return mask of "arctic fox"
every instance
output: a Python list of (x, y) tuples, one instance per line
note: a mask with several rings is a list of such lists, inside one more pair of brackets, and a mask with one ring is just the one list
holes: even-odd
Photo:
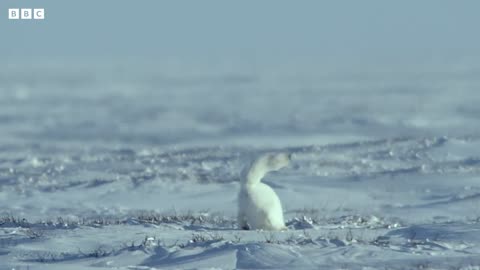
[(258, 158), (242, 176), (241, 183), (241, 188), (239, 194), (238, 224), (240, 228), (245, 229), (283, 230), (286, 229), (283, 217), (283, 212), (280, 199), (271, 187), (261, 182), (261, 180), (268, 172), (278, 170), (288, 165), (291, 158), (291, 154), (281, 153), (269, 153)]

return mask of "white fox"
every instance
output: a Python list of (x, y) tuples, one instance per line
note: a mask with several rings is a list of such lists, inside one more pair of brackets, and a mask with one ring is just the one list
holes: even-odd
[(268, 172), (278, 170), (288, 165), (291, 158), (291, 154), (281, 153), (269, 153), (262, 156), (255, 161), (242, 177), (241, 182), (241, 188), (239, 194), (238, 224), (240, 228), (245, 229), (283, 230), (287, 229), (284, 222), (282, 206), (279, 198), (273, 189), (260, 181)]

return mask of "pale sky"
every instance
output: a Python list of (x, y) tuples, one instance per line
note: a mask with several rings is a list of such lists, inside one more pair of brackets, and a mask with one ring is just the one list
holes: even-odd
[[(370, 61), (384, 62), (429, 60), (442, 62), (451, 59), (478, 60), (480, 47), (480, 1), (441, 1), (437, 0), (407, 1), (309, 1), (305, 0), (295, 1), (262, 0), (258, 1), (180, 1), (144, 0), (140, 1), (98, 0), (0, 0), (0, 60), (44, 58), (61, 59), (95, 59), (105, 57), (200, 59), (205, 62), (211, 59), (242, 59), (246, 61), (272, 61), (276, 59), (294, 59), (299, 62), (316, 60), (329, 62)], [(45, 21), (10, 21), (7, 17), (8, 9), (18, 7), (45, 8)]]

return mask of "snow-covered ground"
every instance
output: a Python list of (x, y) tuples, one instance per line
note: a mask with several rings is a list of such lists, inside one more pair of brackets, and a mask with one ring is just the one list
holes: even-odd
[[(0, 70), (0, 269), (192, 269), (196, 268), (245, 269), (480, 269), (480, 70), (473, 68), (382, 71), (378, 69), (367, 70), (291, 72), (198, 70), (177, 72), (166, 67), (147, 66), (139, 67), (59, 66), (10, 67)], [(268, 175), (264, 181), (273, 187), (282, 200), (289, 230), (283, 232), (239, 231), (235, 220), (240, 171), (251, 159), (265, 151), (282, 151), (294, 154), (290, 167)]]

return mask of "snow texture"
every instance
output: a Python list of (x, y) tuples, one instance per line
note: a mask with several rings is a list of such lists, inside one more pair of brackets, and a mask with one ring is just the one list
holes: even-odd
[[(474, 68), (453, 72), (448, 70), (383, 72), (374, 70), (322, 72), (300, 78), (294, 74), (234, 72), (196, 72), (173, 74), (159, 67), (125, 68), (90, 66), (52, 66), (46, 67), (11, 67), (0, 69), (0, 269), (347, 269), (480, 269), (480, 81)], [(282, 201), (287, 231), (240, 230), (236, 220), (237, 202), (242, 168), (254, 157), (266, 152), (292, 152), (291, 165), (269, 174), (262, 180), (276, 191)]]

